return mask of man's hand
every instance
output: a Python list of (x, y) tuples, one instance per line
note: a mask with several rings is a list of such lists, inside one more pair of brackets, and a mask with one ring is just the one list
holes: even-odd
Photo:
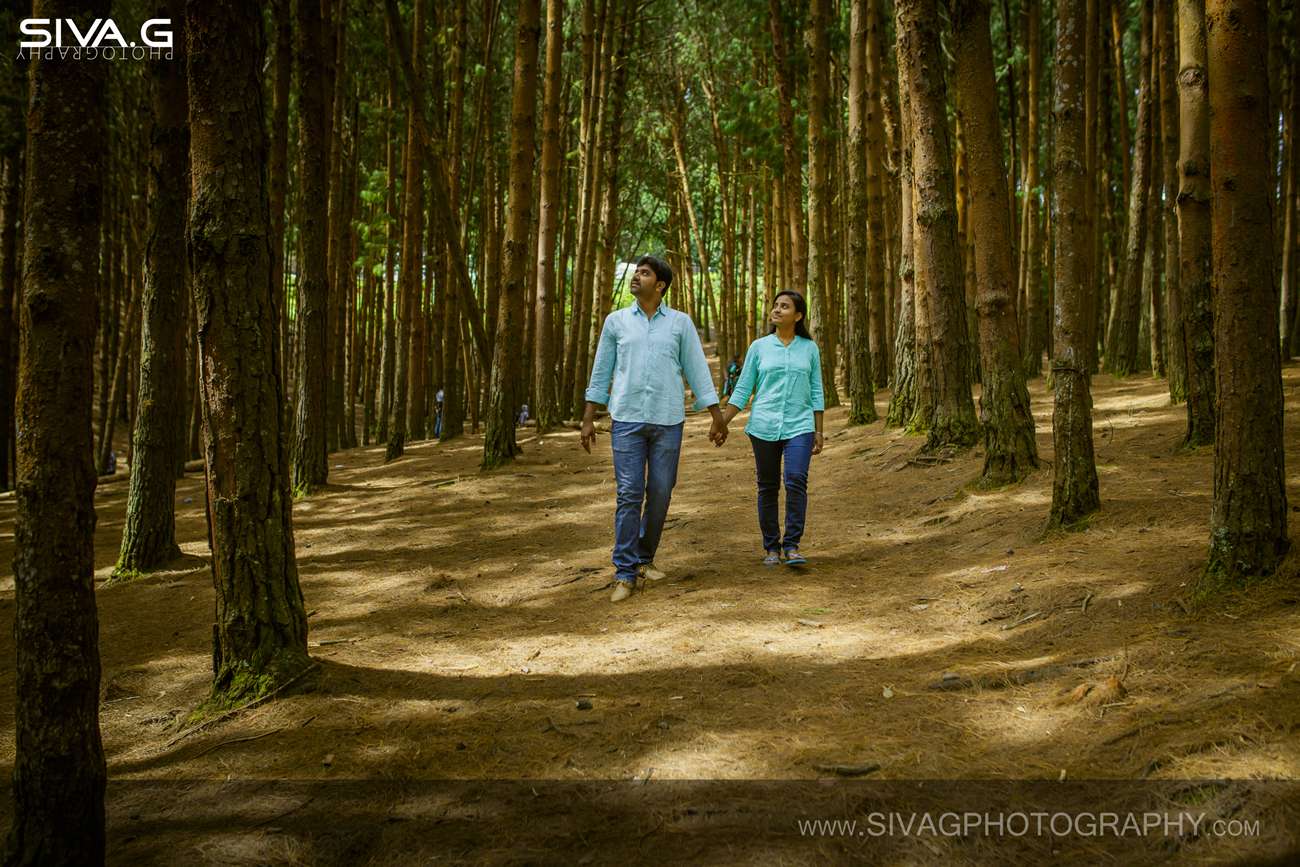
[(728, 428), (726, 423), (719, 418), (715, 418), (712, 423), (709, 434), (710, 441), (714, 443), (716, 447), (721, 447), (725, 442), (728, 436)]
[(822, 432), (815, 432), (814, 444), (811, 453), (813, 456), (821, 453), (823, 448), (824, 440)]
[(591, 452), (591, 445), (594, 444), (597, 434), (594, 421), (589, 419), (584, 419), (581, 426), (580, 441), (582, 447), (589, 455)]

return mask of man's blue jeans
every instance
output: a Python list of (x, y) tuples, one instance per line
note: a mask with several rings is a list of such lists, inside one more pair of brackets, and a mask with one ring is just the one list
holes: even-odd
[[(807, 482), (812, 449), (815, 442), (815, 433), (809, 432), (785, 440), (769, 441), (750, 436), (755, 459), (758, 490), (758, 516), (765, 551), (789, 550), (798, 547), (803, 534), (807, 502)], [(786, 498), (785, 533), (783, 541), (778, 520), (778, 500), (782, 477), (782, 461), (783, 457)]]
[(635, 584), (638, 565), (653, 561), (660, 541), (673, 487), (676, 481), (684, 423), (666, 426), (649, 423), (614, 421), (611, 426), (611, 443), (617, 490), (615, 521), (615, 539), (612, 558), (618, 580)]

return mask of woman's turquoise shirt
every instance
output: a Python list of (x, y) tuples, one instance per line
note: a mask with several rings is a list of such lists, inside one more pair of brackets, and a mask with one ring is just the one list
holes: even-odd
[(780, 441), (815, 430), (814, 412), (824, 411), (824, 399), (819, 349), (814, 341), (797, 335), (788, 347), (773, 333), (752, 342), (748, 349), (741, 374), (729, 402), (743, 410), (752, 395), (755, 400), (744, 432), (754, 437), (768, 441)]

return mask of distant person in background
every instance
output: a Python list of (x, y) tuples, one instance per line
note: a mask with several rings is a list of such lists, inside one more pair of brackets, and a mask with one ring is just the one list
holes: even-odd
[(437, 391), (435, 397), (435, 406), (436, 410), (434, 430), (434, 438), (440, 438), (443, 417), (444, 401), (444, 390), (440, 387)]
[(735, 354), (728, 364), (725, 373), (723, 396), (728, 397), (732, 394), (741, 371), (740, 356)]
[(517, 426), (525, 426), (529, 420), (529, 408), (527, 404), (523, 404), (519, 413), (517, 420)]
[(611, 602), (619, 602), (629, 597), (639, 577), (657, 581), (666, 576), (654, 564), (678, 468), (685, 416), (683, 373), (696, 397), (695, 409), (707, 407), (713, 418), (709, 439), (719, 446), (727, 439), (716, 391), (696, 327), (688, 314), (671, 309), (663, 299), (673, 277), (671, 267), (653, 255), (639, 259), (629, 285), (636, 302), (609, 314), (603, 324), (587, 390), (579, 443), (589, 454), (596, 437), (595, 414), (597, 405), (607, 405), (612, 421), (610, 433), (617, 492), (613, 562), (616, 580)]
[[(770, 315), (771, 333), (753, 342), (746, 353), (744, 365), (723, 417), (727, 424), (753, 399), (753, 407), (745, 430), (750, 439), (756, 464), (758, 517), (765, 553), (764, 563), (772, 567), (782, 562), (794, 567), (808, 562), (799, 550), (804, 530), (807, 506), (807, 485), (811, 456), (822, 452), (824, 399), (819, 350), (806, 327), (807, 306), (802, 294), (786, 290), (775, 295)], [(778, 500), (783, 474), (786, 498), (784, 537), (778, 519)]]

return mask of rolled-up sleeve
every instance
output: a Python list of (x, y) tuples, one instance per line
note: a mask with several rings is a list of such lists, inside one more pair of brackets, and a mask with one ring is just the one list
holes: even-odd
[(812, 409), (815, 413), (824, 411), (825, 407), (821, 362), (819, 349), (814, 341), (812, 345), (811, 364), (811, 395)]
[(698, 333), (688, 317), (681, 331), (679, 346), (679, 363), (696, 398), (693, 409), (700, 410), (719, 403), (716, 387), (713, 381)]
[(594, 404), (608, 405), (611, 397), (610, 391), (617, 354), (617, 324), (613, 313), (604, 320), (588, 386), (585, 392), (585, 400)]
[(744, 363), (738, 379), (729, 398), (729, 405), (736, 407), (738, 411), (743, 411), (751, 398), (756, 383), (761, 349), (759, 342), (755, 340), (747, 350)]

